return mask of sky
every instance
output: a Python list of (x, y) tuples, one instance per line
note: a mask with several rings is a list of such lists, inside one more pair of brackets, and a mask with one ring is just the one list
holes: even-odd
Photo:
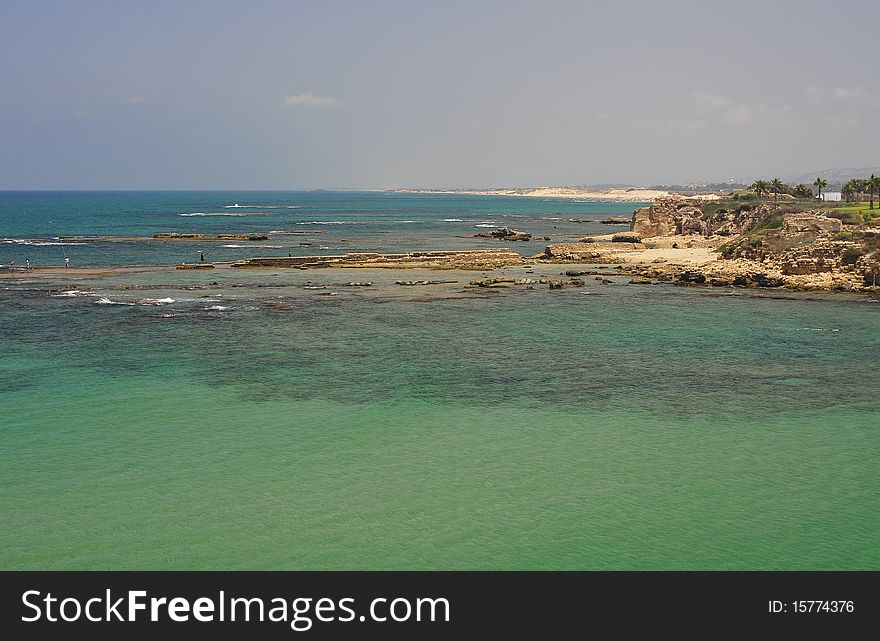
[(880, 2), (870, 1), (604, 2), (356, 1), (81, 1), (3, 0), (0, 4), (0, 189), (270, 189), (529, 186), (604, 183), (652, 184), (793, 174), (826, 168), (880, 165)]

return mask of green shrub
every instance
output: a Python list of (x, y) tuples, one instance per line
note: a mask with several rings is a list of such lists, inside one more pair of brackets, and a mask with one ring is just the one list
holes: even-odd
[(752, 231), (755, 232), (778, 229), (782, 227), (783, 221), (782, 214), (778, 212), (772, 212), (765, 215), (765, 216)]

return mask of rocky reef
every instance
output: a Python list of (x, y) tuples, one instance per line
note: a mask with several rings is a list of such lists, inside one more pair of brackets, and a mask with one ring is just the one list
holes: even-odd
[(356, 268), (397, 268), (401, 269), (416, 268), (477, 270), (498, 268), (523, 263), (523, 257), (508, 249), (492, 249), (488, 250), (430, 251), (399, 253), (351, 253), (339, 255), (279, 257), (256, 257), (234, 262), (231, 266), (237, 268), (295, 268), (304, 269), (333, 267)]

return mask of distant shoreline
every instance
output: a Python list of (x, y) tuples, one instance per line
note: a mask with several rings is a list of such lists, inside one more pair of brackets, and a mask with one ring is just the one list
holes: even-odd
[[(389, 190), (390, 193), (445, 194), (528, 197), (547, 198), (558, 198), (595, 201), (625, 202), (630, 203), (652, 202), (659, 198), (666, 198), (677, 194), (664, 190), (641, 188), (613, 189), (593, 190), (574, 187), (538, 187), (534, 188), (485, 189), (412, 189), (404, 188)], [(691, 196), (696, 199), (714, 201), (720, 198), (716, 193)]]

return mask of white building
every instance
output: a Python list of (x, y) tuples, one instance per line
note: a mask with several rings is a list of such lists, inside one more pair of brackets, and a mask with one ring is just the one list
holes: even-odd
[(822, 201), (834, 202), (838, 202), (842, 201), (842, 196), (841, 192), (824, 192), (821, 197)]

